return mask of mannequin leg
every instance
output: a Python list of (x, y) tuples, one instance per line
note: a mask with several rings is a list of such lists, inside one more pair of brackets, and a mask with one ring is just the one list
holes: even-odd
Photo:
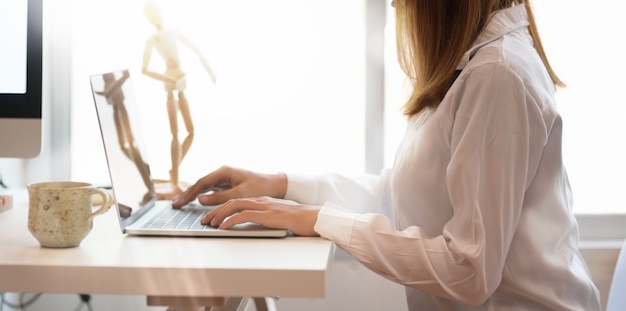
[(186, 127), (187, 135), (183, 141), (181, 148), (181, 154), (180, 163), (183, 160), (190, 148), (194, 138), (195, 133), (194, 132), (194, 126), (189, 107), (185, 94), (182, 91), (178, 93), (178, 103), (179, 109), (183, 118), (185, 127)]
[(167, 97), (167, 107), (170, 125), (170, 130), (172, 135), (171, 146), (171, 160), (170, 181), (173, 187), (178, 187), (178, 172), (181, 156), (181, 147), (179, 142), (178, 133), (178, 123), (177, 116), (178, 106), (175, 100), (172, 92), (168, 92)]

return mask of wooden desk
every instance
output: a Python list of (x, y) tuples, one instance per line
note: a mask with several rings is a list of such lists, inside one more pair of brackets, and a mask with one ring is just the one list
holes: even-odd
[(193, 298), (250, 297), (324, 297), (327, 282), (329, 265), (335, 248), (331, 242), (321, 238), (290, 237), (277, 239), (237, 238), (184, 238), (162, 237), (133, 237), (122, 235), (114, 210), (95, 218), (93, 230), (77, 248), (57, 249), (42, 248), (27, 229), (27, 202), (16, 200), (16, 206), (0, 214), (0, 292), (24, 292), (144, 295), (151, 297)]

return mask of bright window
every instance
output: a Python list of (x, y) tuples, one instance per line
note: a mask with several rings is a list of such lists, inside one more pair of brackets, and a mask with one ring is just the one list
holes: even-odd
[(557, 92), (557, 99), (564, 121), (564, 131), (563, 152), (575, 198), (575, 211), (579, 213), (626, 213), (625, 205), (622, 194), (626, 188), (624, 177), (626, 173), (626, 151), (625, 144), (626, 122), (622, 121), (626, 113), (626, 99), (623, 94), (626, 68), (623, 58), (626, 53), (622, 38), (626, 23), (623, 14), (626, 4), (608, 0), (603, 0), (586, 3), (582, 1), (551, 0), (534, 2), (538, 22), (546, 50), (555, 70), (569, 86)]
[[(365, 28), (365, 1), (293, 1), (289, 0), (199, 1), (164, 1), (157, 1), (165, 27), (177, 29), (193, 42), (210, 63), (218, 79), (215, 85), (191, 49), (179, 44), (181, 66), (187, 73), (187, 95), (195, 127), (195, 138), (190, 150), (180, 167), (182, 181), (193, 182), (212, 170), (224, 164), (262, 171), (317, 172), (333, 171), (346, 173), (361, 172), (364, 166)], [(112, 0), (106, 1), (73, 0), (72, 11), (72, 179), (107, 182), (108, 177), (88, 78), (90, 74), (101, 73), (125, 68), (129, 69), (140, 107), (143, 126), (154, 178), (169, 179), (170, 159), (170, 133), (163, 84), (140, 73), (146, 40), (157, 30), (144, 15), (143, 1)], [(164, 60), (154, 51), (149, 68), (158, 71), (164, 70)], [(181, 141), (185, 132), (183, 122), (179, 121)]]

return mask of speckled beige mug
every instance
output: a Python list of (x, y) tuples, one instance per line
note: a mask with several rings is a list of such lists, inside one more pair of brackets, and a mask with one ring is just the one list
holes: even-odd
[[(28, 229), (43, 247), (60, 248), (77, 247), (91, 230), (93, 225), (93, 218), (108, 211), (114, 202), (112, 194), (106, 190), (100, 189), (89, 183), (65, 181), (35, 183), (28, 185), (29, 201), (29, 208)], [(92, 198), (95, 195), (101, 196), (101, 200), (95, 200), (100, 205), (92, 206)]]

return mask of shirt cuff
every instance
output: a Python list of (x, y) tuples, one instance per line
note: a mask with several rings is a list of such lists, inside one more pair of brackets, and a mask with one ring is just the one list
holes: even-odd
[(321, 236), (334, 242), (338, 246), (347, 251), (352, 238), (352, 233), (355, 220), (360, 214), (352, 212), (344, 208), (329, 202), (326, 202), (319, 212), (317, 220), (313, 229)]
[(287, 183), (287, 189), (285, 195), (285, 199), (295, 201), (304, 204), (313, 204), (317, 198), (319, 185), (317, 176), (309, 175), (287, 175), (288, 182)]

